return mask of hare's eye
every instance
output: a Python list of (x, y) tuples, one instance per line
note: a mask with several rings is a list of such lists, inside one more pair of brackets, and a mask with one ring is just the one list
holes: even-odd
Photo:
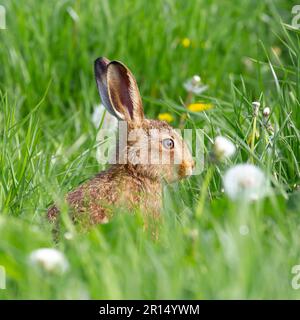
[(172, 140), (173, 139), (167, 138), (162, 140), (162, 145), (163, 143), (164, 148), (169, 149), (173, 149), (174, 147), (174, 141)]

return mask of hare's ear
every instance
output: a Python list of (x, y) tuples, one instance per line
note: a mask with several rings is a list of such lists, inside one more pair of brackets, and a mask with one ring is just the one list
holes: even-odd
[(127, 67), (121, 63), (117, 61), (113, 61), (108, 64), (107, 69), (107, 86), (110, 102), (115, 111), (123, 115), (123, 119), (137, 127), (142, 121), (144, 116), (141, 98), (137, 84), (135, 78)]
[(101, 98), (101, 100), (108, 112), (120, 120), (122, 120), (123, 119), (123, 115), (119, 113), (115, 110), (111, 104), (108, 93), (107, 82), (107, 67), (110, 62), (107, 58), (101, 57), (97, 59), (96, 59), (94, 63), (94, 71), (97, 85), (99, 94)]

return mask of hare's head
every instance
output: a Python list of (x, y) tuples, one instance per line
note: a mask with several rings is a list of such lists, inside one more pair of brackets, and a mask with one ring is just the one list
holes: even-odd
[(154, 179), (163, 179), (169, 182), (191, 175), (194, 166), (194, 162), (189, 150), (179, 131), (173, 129), (170, 125), (163, 121), (147, 119), (144, 116), (142, 102), (137, 84), (135, 78), (127, 67), (118, 61), (110, 61), (105, 58), (98, 58), (95, 62), (95, 75), (98, 88), (101, 99), (106, 109), (120, 121), (119, 130), (125, 130), (120, 136), (122, 141), (119, 140), (117, 148), (118, 160), (119, 163), (126, 163), (139, 174)]

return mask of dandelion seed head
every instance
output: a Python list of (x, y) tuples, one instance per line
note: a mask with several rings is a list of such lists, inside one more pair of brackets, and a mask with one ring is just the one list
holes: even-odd
[(200, 95), (201, 94), (208, 89), (208, 86), (203, 84), (202, 85), (201, 79), (199, 75), (194, 75), (194, 76), (186, 81), (185, 81), (183, 85), (186, 90), (187, 91), (196, 95)]
[(252, 105), (254, 108), (259, 108), (260, 106), (260, 102), (258, 101), (254, 101), (253, 100)]
[(194, 85), (199, 84), (201, 81), (201, 77), (199, 75), (195, 75), (192, 77), (192, 81)]
[(213, 152), (216, 158), (219, 160), (233, 156), (236, 151), (236, 147), (235, 146), (230, 140), (225, 137), (221, 136), (217, 136), (214, 143)]
[(259, 199), (265, 196), (267, 192), (267, 181), (265, 175), (262, 170), (255, 166), (251, 164), (239, 164), (229, 169), (225, 174), (223, 178), (223, 182), (225, 193), (233, 200), (242, 199), (248, 201), (254, 201)]
[(263, 115), (266, 119), (267, 118), (269, 117), (271, 112), (269, 107), (265, 107), (263, 110)]
[(68, 262), (63, 253), (56, 249), (50, 248), (42, 248), (35, 250), (30, 254), (29, 259), (30, 263), (34, 266), (37, 266), (50, 273), (62, 273), (66, 271), (69, 267), (69, 266)]
[(254, 101), (252, 102), (253, 112), (254, 116), (258, 116), (258, 114), (260, 106), (260, 102), (258, 101)]

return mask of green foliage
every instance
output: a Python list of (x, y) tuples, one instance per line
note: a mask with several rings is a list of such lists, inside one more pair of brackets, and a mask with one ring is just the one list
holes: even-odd
[[(299, 298), (299, 292), (291, 287), (292, 266), (300, 263), (299, 245), (300, 212), (299, 201), (300, 167), (300, 134), (299, 101), (300, 95), (299, 32), (282, 23), (290, 24), (292, 3), (285, 1), (178, 1), (65, 0), (45, 1), (30, 0), (26, 1), (1, 1), (7, 12), (7, 30), (0, 30), (0, 226), (0, 265), (5, 266), (7, 274), (7, 290), (0, 290), (0, 298), (62, 298), (129, 298), (152, 299), (181, 298), (202, 299), (231, 298)], [(212, 139), (219, 134), (229, 136), (239, 149), (233, 159), (217, 167), (208, 189), (204, 211), (199, 219), (194, 216), (206, 172), (166, 188), (164, 199), (164, 218), (158, 241), (144, 231), (140, 217), (117, 213), (111, 223), (95, 227), (90, 232), (79, 232), (66, 217), (63, 221), (60, 240), (57, 244), (52, 238), (51, 227), (45, 218), (46, 209), (52, 202), (61, 200), (66, 192), (103, 169), (96, 161), (96, 131), (91, 120), (92, 110), (99, 100), (93, 75), (93, 60), (100, 56), (123, 61), (135, 74), (141, 90), (146, 116), (155, 118), (162, 112), (171, 113), (175, 119), (172, 125), (178, 127), (186, 95), (182, 84), (188, 78), (198, 73), (210, 89), (192, 101), (211, 102), (215, 107), (207, 112), (189, 113), (186, 124), (190, 128), (204, 128), (206, 153), (211, 149)], [(272, 182), (272, 193), (265, 199), (253, 204), (231, 203), (222, 192), (222, 176), (227, 167), (251, 159), (267, 173)], [(42, 274), (33, 269), (28, 262), (30, 251), (42, 247), (58, 247), (70, 262), (70, 270), (62, 276)], [(272, 141), (260, 113), (257, 126), (260, 133), (253, 152), (248, 143), (253, 123), (251, 103), (254, 99), (271, 108), (270, 122), (275, 131)], [(181, 44), (184, 37), (191, 40), (187, 49)], [(74, 234), (72, 239), (64, 238), (65, 231)]]

